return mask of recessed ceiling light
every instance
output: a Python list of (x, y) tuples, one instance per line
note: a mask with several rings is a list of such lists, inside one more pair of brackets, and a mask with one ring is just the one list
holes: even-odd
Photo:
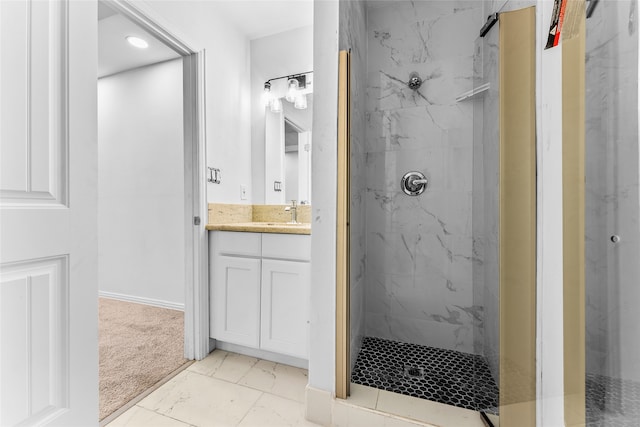
[(132, 46), (143, 49), (148, 48), (148, 42), (138, 37), (132, 36), (127, 36), (126, 39)]

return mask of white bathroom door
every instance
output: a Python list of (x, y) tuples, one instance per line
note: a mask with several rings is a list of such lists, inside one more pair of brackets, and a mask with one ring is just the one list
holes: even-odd
[(97, 146), (96, 115), (97, 55), (97, 3), (72, 0), (1, 0), (0, 8), (0, 425), (30, 425), (89, 426), (98, 423), (97, 344)]

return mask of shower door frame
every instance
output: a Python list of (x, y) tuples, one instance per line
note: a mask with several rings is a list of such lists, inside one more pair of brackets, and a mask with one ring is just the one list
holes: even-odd
[(338, 141), (337, 164), (337, 215), (336, 220), (337, 226), (336, 245), (336, 349), (335, 390), (337, 398), (346, 399), (350, 392), (350, 248), (350, 133), (351, 129), (350, 116), (350, 80), (351, 62), (350, 52), (343, 50), (339, 52), (338, 93)]

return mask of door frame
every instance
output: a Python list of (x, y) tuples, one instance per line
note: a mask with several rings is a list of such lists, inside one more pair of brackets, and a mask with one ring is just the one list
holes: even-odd
[(183, 108), (184, 130), (184, 171), (185, 259), (184, 358), (200, 360), (209, 353), (209, 315), (208, 254), (207, 234), (205, 226), (208, 215), (206, 188), (206, 136), (205, 103), (205, 50), (197, 48), (165, 23), (162, 18), (147, 4), (138, 2), (134, 5), (132, 0), (101, 0), (110, 7), (140, 26), (177, 53), (183, 58)]

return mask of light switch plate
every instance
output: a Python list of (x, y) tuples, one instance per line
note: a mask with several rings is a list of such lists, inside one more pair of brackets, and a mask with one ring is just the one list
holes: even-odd
[(243, 184), (241, 184), (240, 187), (240, 199), (243, 200), (247, 200), (247, 186)]

